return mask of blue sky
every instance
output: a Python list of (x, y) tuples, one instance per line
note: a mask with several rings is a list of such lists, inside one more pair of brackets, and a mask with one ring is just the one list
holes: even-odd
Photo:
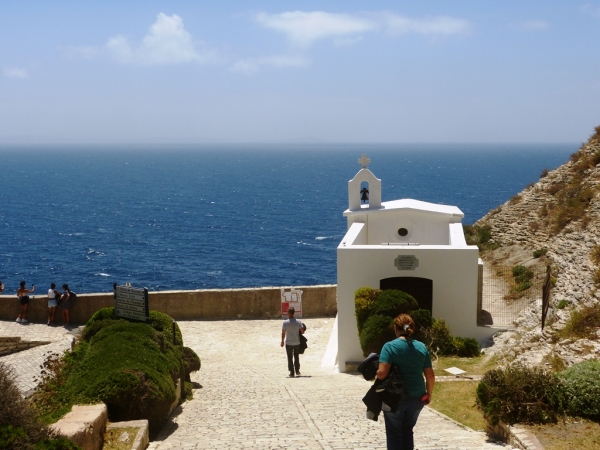
[(52, 1), (5, 0), (0, 3), (0, 144), (120, 143), (226, 143), (333, 142), (382, 143), (584, 142), (600, 122), (600, 2), (546, 1), (301, 1)]

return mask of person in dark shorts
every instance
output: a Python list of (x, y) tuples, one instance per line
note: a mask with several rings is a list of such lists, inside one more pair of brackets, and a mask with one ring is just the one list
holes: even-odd
[(299, 357), (300, 345), (301, 343), (299, 337), (300, 333), (304, 334), (304, 328), (302, 322), (294, 318), (295, 308), (291, 307), (288, 310), (288, 319), (283, 322), (282, 331), (281, 347), (283, 347), (285, 342), (286, 351), (288, 363), (289, 377), (300, 376), (300, 364)]
[(28, 322), (26, 316), (30, 299), (28, 294), (34, 292), (35, 288), (32, 283), (31, 289), (26, 289), (25, 286), (26, 282), (21, 280), (19, 289), (17, 291), (17, 295), (20, 301), (21, 307), (21, 312), (16, 320), (17, 323), (21, 323), (23, 324)]
[(72, 294), (67, 283), (62, 285), (63, 292), (61, 305), (62, 309), (62, 313), (64, 325), (67, 328), (70, 324), (70, 311), (72, 304)]

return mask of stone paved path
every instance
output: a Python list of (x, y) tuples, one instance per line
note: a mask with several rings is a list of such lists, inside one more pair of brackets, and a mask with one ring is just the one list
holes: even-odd
[[(191, 322), (179, 322), (186, 345), (192, 347), (202, 359), (202, 369), (191, 378), (203, 386), (195, 391), (193, 401), (184, 403), (150, 448), (155, 450), (241, 448), (264, 449), (385, 449), (385, 435), (383, 423), (367, 420), (361, 399), (370, 384), (357, 375), (333, 373), (320, 367), (321, 361), (333, 323), (333, 319), (306, 319), (309, 348), (301, 359), (301, 378), (288, 379), (285, 352), (280, 346), (281, 322), (276, 320)], [(416, 448), (421, 450), (434, 449), (493, 449), (510, 448), (488, 441), (486, 434), (467, 429), (430, 409), (424, 408), (416, 428)]]
[[(293, 379), (287, 378), (285, 351), (279, 346), (281, 321), (276, 320), (179, 322), (185, 343), (196, 351), (202, 359), (202, 371), (193, 375), (193, 380), (204, 387), (195, 391), (193, 400), (184, 404), (149, 448), (157, 450), (174, 449), (212, 449), (225, 448), (337, 450), (346, 449), (385, 449), (384, 423), (366, 420), (361, 399), (370, 384), (357, 375), (334, 373), (319, 366), (333, 325), (333, 319), (306, 319), (309, 349), (301, 359), (302, 377)], [(0, 322), (0, 336), (19, 336), (25, 340), (48, 341), (52, 343), (0, 358), (0, 362), (6, 363), (15, 369), (19, 389), (27, 394), (34, 386), (47, 352), (61, 353), (69, 348), (77, 329), (70, 330), (38, 324), (21, 325), (13, 322)], [(421, 450), (438, 449), (493, 449), (510, 448), (489, 441), (484, 433), (467, 429), (426, 407), (421, 414), (415, 431), (417, 448)]]
[(79, 330), (75, 327), (72, 329), (66, 329), (60, 325), (50, 326), (43, 324), (36, 324), (30, 323), (23, 325), (14, 322), (0, 321), (0, 336), (15, 337), (20, 337), (24, 340), (33, 341), (45, 341), (51, 343), (9, 355), (0, 357), (0, 361), (10, 366), (15, 370), (17, 386), (24, 395), (30, 392), (36, 385), (35, 379), (40, 375), (41, 366), (49, 353), (56, 353), (61, 354), (66, 350), (70, 348), (72, 339)]

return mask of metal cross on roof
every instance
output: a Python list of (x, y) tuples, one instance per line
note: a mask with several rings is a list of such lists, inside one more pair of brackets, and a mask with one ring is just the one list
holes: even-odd
[(367, 168), (367, 165), (372, 161), (368, 158), (367, 158), (366, 154), (362, 154), (362, 156), (359, 160), (358, 158), (358, 163), (362, 164), (362, 168), (365, 169)]

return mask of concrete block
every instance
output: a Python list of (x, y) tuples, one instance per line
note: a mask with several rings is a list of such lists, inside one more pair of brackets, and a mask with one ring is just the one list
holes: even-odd
[(131, 450), (141, 450), (146, 449), (149, 444), (149, 425), (147, 420), (136, 420), (132, 421), (119, 422), (108, 424), (107, 429), (132, 428), (138, 428), (137, 434), (132, 444)]
[(50, 426), (52, 429), (61, 435), (66, 437), (78, 445), (84, 450), (99, 450), (103, 448), (104, 433), (106, 429), (108, 418), (107, 407), (104, 403), (93, 405), (74, 405), (71, 411), (56, 423)]

